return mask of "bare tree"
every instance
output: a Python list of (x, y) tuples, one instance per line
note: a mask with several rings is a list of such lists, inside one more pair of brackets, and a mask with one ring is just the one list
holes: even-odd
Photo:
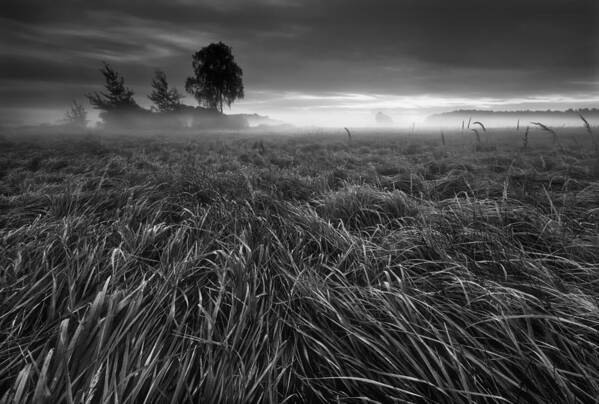
[(87, 124), (87, 112), (84, 107), (82, 103), (78, 102), (77, 100), (73, 100), (70, 108), (65, 114), (65, 118), (66, 122), (70, 125), (80, 127), (85, 127)]

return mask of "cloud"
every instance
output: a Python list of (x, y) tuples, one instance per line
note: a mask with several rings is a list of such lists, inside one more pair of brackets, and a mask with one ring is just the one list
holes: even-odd
[[(28, 89), (19, 96), (24, 103), (29, 96), (32, 104), (62, 103), (66, 97), (58, 94), (65, 83), (80, 85), (82, 90), (101, 86), (100, 61), (107, 61), (124, 74), (141, 99), (148, 91), (153, 69), (165, 70), (170, 81), (181, 89), (186, 76), (191, 72), (191, 53), (211, 42), (221, 40), (233, 46), (235, 57), (243, 69), (247, 96), (257, 102), (267, 93), (298, 94), (317, 98), (299, 100), (315, 107), (326, 97), (344, 97), (338, 94), (357, 94), (361, 97), (374, 97), (378, 94), (412, 97), (427, 93), (445, 99), (463, 100), (488, 98), (501, 99), (558, 94), (566, 100), (597, 91), (599, 79), (599, 15), (598, 2), (591, 0), (499, 0), (482, 2), (477, 0), (377, 0), (279, 0), (127, 1), (107, 0), (88, 2), (65, 0), (49, 2), (38, 0), (4, 0), (0, 31), (0, 79), (5, 83), (21, 83)], [(346, 99), (328, 98), (328, 102), (343, 108)], [(1, 100), (0, 109), (12, 101)], [(43, 92), (40, 88), (57, 90)], [(45, 83), (41, 88), (33, 83)]]

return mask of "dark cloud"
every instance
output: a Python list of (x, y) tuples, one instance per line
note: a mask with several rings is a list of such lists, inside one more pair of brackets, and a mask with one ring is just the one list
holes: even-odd
[[(394, 95), (427, 94), (462, 96), (513, 97), (529, 94), (587, 94), (596, 91), (599, 78), (599, 8), (596, 0), (508, 0), (498, 1), (462, 0), (375, 0), (302, 0), (106, 1), (85, 2), (74, 0), (53, 1), (4, 0), (1, 22), (0, 77), (4, 83), (29, 82), (28, 91), (19, 98), (40, 104), (39, 98), (58, 101), (66, 97), (56, 95), (66, 82), (88, 88), (96, 81), (102, 85), (97, 70), (102, 60), (111, 63), (125, 74), (128, 82), (145, 94), (153, 69), (162, 68), (179, 88), (190, 71), (191, 53), (213, 41), (223, 40), (233, 46), (236, 57), (243, 68), (248, 97), (255, 100), (260, 92), (344, 92), (381, 93)], [(46, 91), (35, 94), (34, 82), (43, 82)], [(7, 107), (12, 101), (2, 98), (0, 106)]]

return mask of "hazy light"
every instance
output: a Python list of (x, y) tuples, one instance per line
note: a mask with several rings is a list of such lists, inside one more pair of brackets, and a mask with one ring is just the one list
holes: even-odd
[[(561, 110), (571, 108), (594, 108), (599, 102), (599, 96), (584, 94), (577, 96), (564, 96), (559, 94), (525, 97), (505, 98), (483, 97), (455, 97), (429, 94), (419, 95), (399, 95), (356, 93), (319, 93), (256, 91), (247, 91), (245, 99), (237, 101), (226, 113), (235, 114), (258, 114), (267, 116), (274, 120), (298, 126), (337, 127), (349, 126), (356, 127), (371, 127), (378, 126), (375, 118), (378, 111), (382, 112), (393, 120), (392, 126), (408, 127), (414, 124), (421, 125), (425, 123), (426, 118), (432, 114), (462, 109), (507, 111), (524, 110)], [(49, 108), (27, 108), (5, 113), (3, 117), (4, 122), (12, 124), (20, 123), (35, 124), (60, 122), (70, 105)], [(152, 103), (141, 95), (148, 93), (150, 89), (136, 90), (136, 99), (141, 107), (149, 109)], [(86, 104), (89, 122), (93, 125), (100, 121), (98, 112)], [(188, 95), (182, 101), (188, 105), (198, 105), (192, 97)]]
[(428, 94), (418, 95), (403, 95), (344, 93), (313, 93), (287, 92), (281, 93), (266, 91), (248, 92), (247, 97), (233, 106), (232, 113), (258, 113), (299, 126), (375, 126), (375, 114), (380, 111), (391, 117), (396, 126), (408, 126), (414, 123), (422, 123), (428, 115), (460, 109), (499, 110), (552, 109), (556, 110), (590, 106), (599, 103), (599, 96), (584, 94), (577, 96), (564, 96), (558, 94), (508, 98), (484, 97), (457, 97)]

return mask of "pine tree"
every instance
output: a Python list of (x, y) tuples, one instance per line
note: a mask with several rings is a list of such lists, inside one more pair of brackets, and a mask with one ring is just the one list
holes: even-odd
[(105, 62), (100, 70), (106, 80), (105, 87), (107, 92), (96, 92), (86, 95), (90, 103), (97, 109), (104, 111), (125, 110), (140, 109), (140, 108), (133, 98), (133, 91), (124, 85), (124, 77), (114, 70)]
[(170, 112), (178, 110), (182, 105), (180, 101), (183, 97), (176, 88), (169, 88), (165, 73), (161, 71), (156, 71), (152, 84), (153, 91), (148, 97), (155, 105), (159, 112)]

